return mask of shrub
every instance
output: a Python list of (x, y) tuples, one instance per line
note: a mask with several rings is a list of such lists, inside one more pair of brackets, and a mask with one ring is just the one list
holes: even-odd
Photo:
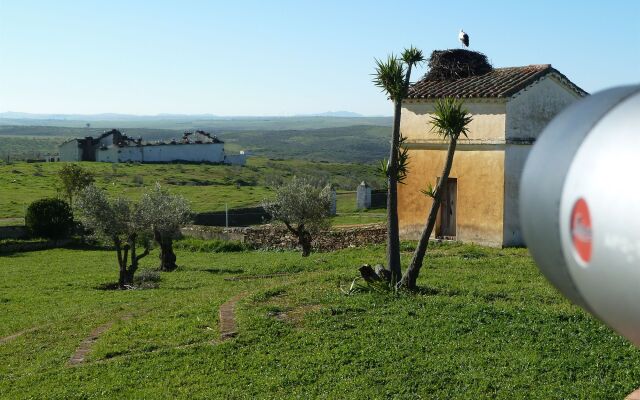
[(134, 281), (138, 283), (149, 282), (158, 282), (161, 280), (161, 276), (159, 272), (158, 271), (150, 270), (146, 269), (148, 270), (143, 270), (136, 275), (134, 279)]
[(140, 289), (153, 289), (159, 287), (158, 283), (161, 279), (161, 275), (158, 271), (150, 270), (143, 270), (134, 277), (134, 282), (136, 283), (136, 287)]
[(74, 226), (73, 215), (70, 206), (63, 200), (52, 198), (44, 198), (35, 201), (29, 205), (25, 218), (25, 224), (30, 234), (34, 237), (40, 237), (52, 239), (60, 239), (69, 236)]

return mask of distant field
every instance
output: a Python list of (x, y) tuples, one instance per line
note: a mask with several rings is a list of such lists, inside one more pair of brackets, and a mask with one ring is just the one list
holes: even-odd
[(347, 127), (299, 130), (264, 131), (223, 132), (219, 135), (225, 142), (238, 148), (247, 149), (256, 154), (270, 157), (289, 158), (296, 158), (319, 161), (375, 163), (387, 156), (389, 145), (390, 128), (382, 126), (370, 126), (360, 125)]
[[(391, 132), (387, 126), (370, 125), (359, 119), (353, 122), (362, 122), (360, 125), (322, 127), (324, 123), (312, 128), (302, 125), (298, 128), (296, 124), (287, 124), (296, 128), (274, 129), (268, 124), (262, 127), (254, 127), (255, 123), (244, 125), (242, 131), (238, 128), (218, 127), (213, 128), (200, 126), (196, 128), (207, 130), (217, 135), (226, 142), (226, 149), (229, 153), (247, 150), (256, 155), (272, 158), (297, 158), (316, 161), (374, 163), (386, 156), (388, 151), (388, 138)], [(14, 159), (37, 158), (38, 154), (56, 153), (58, 145), (71, 138), (100, 135), (106, 128), (117, 128), (133, 138), (141, 137), (145, 140), (164, 140), (181, 137), (184, 130), (192, 127), (177, 129), (171, 124), (172, 129), (124, 127), (114, 123), (103, 128), (92, 127), (20, 126), (0, 126), (0, 158), (5, 159), (9, 158)]]
[(0, 158), (2, 161), (13, 160), (18, 160), (30, 158), (35, 158), (40, 155), (56, 153), (59, 145), (69, 138), (65, 137), (55, 136), (16, 136), (2, 135), (0, 132)]
[[(285, 160), (279, 161), (258, 157), (250, 157), (246, 167), (235, 166), (184, 164), (117, 164), (84, 162), (80, 165), (96, 173), (98, 186), (105, 188), (112, 194), (122, 194), (131, 198), (137, 198), (145, 189), (158, 182), (175, 193), (183, 195), (191, 202), (194, 210), (198, 212), (224, 210), (226, 204), (231, 208), (257, 205), (265, 198), (270, 196), (274, 185), (295, 175), (309, 177), (317, 182), (331, 182), (337, 185), (339, 190), (354, 190), (360, 181), (366, 180), (375, 185), (382, 185), (380, 177), (373, 166), (360, 164), (318, 163), (300, 160)], [(57, 173), (64, 163), (31, 163), (20, 162), (9, 164), (0, 164), (0, 219), (23, 217), (25, 208), (33, 201), (41, 197), (56, 196), (58, 192)], [(345, 212), (353, 212), (355, 208), (355, 197), (351, 206), (345, 205)]]

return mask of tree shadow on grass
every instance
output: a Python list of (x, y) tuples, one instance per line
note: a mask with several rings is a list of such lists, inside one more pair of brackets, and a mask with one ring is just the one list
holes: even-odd
[(213, 274), (240, 274), (244, 273), (244, 270), (239, 268), (205, 268), (207, 269), (202, 269), (199, 271), (207, 272)]
[(416, 289), (415, 293), (419, 295), (428, 296), (445, 296), (449, 297), (458, 296), (464, 294), (460, 291), (455, 289), (445, 288), (441, 288), (429, 286), (421, 286)]

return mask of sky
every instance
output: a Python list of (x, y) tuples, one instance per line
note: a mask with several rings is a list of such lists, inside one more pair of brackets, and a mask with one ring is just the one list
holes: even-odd
[[(344, 110), (370, 115), (391, 115), (393, 106), (371, 81), (376, 58), (383, 58), (413, 44), (429, 55), (434, 49), (459, 48), (458, 33), (462, 27), (470, 36), (470, 49), (485, 53), (495, 67), (549, 63), (589, 93), (613, 86), (640, 82), (640, 1), (547, 1), (482, 0), (430, 1), (285, 0), (169, 1), (118, 0), (54, 1), (0, 0), (0, 111), (79, 114), (116, 113), (151, 115), (162, 113), (241, 116), (254, 115), (294, 115)], [(412, 82), (420, 78), (425, 72), (424, 66), (412, 74)]]

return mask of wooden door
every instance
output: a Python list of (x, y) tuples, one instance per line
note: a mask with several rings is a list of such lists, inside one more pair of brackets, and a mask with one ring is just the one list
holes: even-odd
[(453, 239), (456, 237), (456, 214), (457, 192), (457, 178), (449, 178), (443, 190), (443, 195), (441, 203), (439, 215), (440, 219), (439, 228), (436, 233), (438, 237)]

